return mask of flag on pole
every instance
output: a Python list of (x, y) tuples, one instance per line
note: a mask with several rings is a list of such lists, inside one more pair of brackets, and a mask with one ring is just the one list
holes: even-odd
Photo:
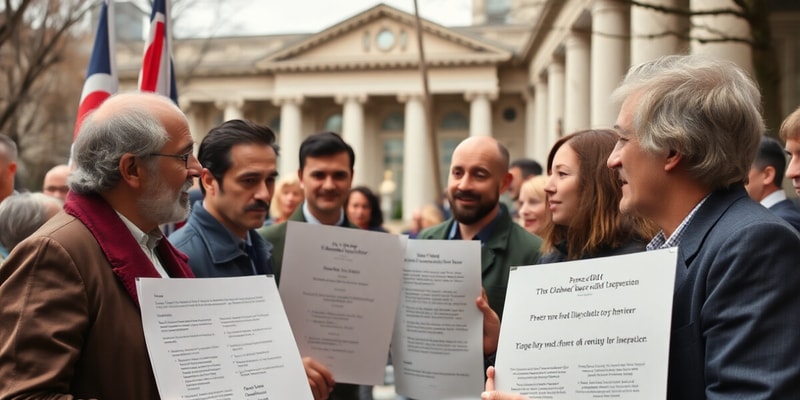
[(115, 40), (113, 12), (113, 0), (104, 0), (100, 13), (94, 45), (84, 84), (81, 95), (77, 117), (73, 136), (73, 140), (77, 137), (81, 124), (88, 113), (96, 108), (107, 98), (118, 91), (119, 85), (114, 56), (115, 52)]
[(149, 35), (145, 44), (145, 50), (142, 67), (139, 77), (139, 90), (154, 92), (170, 97), (177, 105), (177, 94), (171, 53), (172, 49), (168, 0), (154, 0), (151, 17)]

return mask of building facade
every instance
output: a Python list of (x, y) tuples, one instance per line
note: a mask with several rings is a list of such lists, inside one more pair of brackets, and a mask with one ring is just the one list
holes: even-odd
[[(473, 0), (473, 26), (452, 28), (423, 20), (422, 39), (432, 102), (432, 126), (437, 140), (431, 141), (428, 134), (414, 15), (380, 4), (317, 33), (176, 40), (174, 53), (180, 106), (187, 114), (195, 140), (199, 142), (210, 128), (227, 119), (247, 118), (273, 127), (278, 133), (282, 156), (279, 161), (280, 174), (294, 174), (298, 167), (298, 150), (304, 136), (327, 129), (341, 133), (356, 151), (354, 184), (365, 184), (377, 190), (389, 170), (397, 185), (392, 206), (407, 219), (413, 209), (440, 198), (434, 177), (437, 164), (441, 181), (446, 182), (450, 156), (456, 144), (470, 135), (492, 135), (509, 148), (512, 158), (531, 157), (543, 162), (552, 143), (563, 134), (580, 129), (612, 126), (618, 110), (607, 98), (631, 65), (668, 54), (698, 52), (717, 54), (752, 70), (748, 45), (733, 41), (703, 44), (663, 32), (688, 30), (695, 25), (708, 25), (733, 36), (750, 34), (745, 20), (722, 16), (690, 17), (683, 17), (634, 6), (623, 0)], [(800, 57), (799, 6), (772, 15), (772, 26), (784, 76), (782, 101), (786, 115), (800, 103)], [(141, 42), (123, 42), (117, 58), (123, 88), (134, 88), (141, 59)], [(731, 0), (649, 0), (655, 4), (667, 7), (730, 7)], [(705, 34), (696, 30), (692, 36)]]

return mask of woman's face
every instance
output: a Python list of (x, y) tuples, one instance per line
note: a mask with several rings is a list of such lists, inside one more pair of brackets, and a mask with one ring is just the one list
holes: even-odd
[(557, 225), (570, 226), (573, 218), (577, 211), (580, 197), (579, 178), (580, 161), (577, 154), (567, 142), (562, 145), (555, 154), (551, 168), (551, 174), (548, 179), (545, 189), (548, 198), (549, 206), (552, 216), (553, 223)]
[(282, 215), (286, 218), (292, 214), (296, 208), (303, 200), (303, 193), (298, 183), (295, 185), (284, 185), (278, 196), (279, 208)]
[(546, 205), (545, 198), (538, 195), (534, 189), (523, 186), (519, 197), (518, 206), (518, 210), (520, 221), (525, 229), (529, 232), (536, 235), (541, 235), (544, 226), (546, 221)]
[(357, 191), (353, 191), (350, 195), (347, 202), (346, 209), (347, 216), (350, 222), (361, 228), (365, 229), (369, 228), (369, 223), (371, 211), (370, 205), (366, 197), (361, 193)]

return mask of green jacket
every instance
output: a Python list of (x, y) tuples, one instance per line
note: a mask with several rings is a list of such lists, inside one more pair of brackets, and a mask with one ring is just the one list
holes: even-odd
[[(510, 267), (537, 264), (540, 255), (541, 239), (531, 234), (512, 221), (509, 212), (505, 209), (495, 227), (490, 240), (483, 244), (481, 250), (482, 284), (486, 292), (491, 307), (502, 319)], [(440, 224), (421, 231), (417, 239), (436, 239), (447, 240), (452, 224), (457, 223), (451, 218)]]

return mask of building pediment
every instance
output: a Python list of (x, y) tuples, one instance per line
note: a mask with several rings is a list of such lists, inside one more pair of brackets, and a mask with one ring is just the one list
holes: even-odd
[[(257, 68), (267, 71), (302, 71), (404, 68), (416, 68), (419, 64), (419, 57), (415, 19), (413, 15), (384, 4), (380, 4), (318, 33), (276, 51), (257, 61)], [(502, 63), (510, 59), (512, 55), (508, 50), (463, 34), (426, 20), (422, 20), (422, 34), (427, 64), (432, 67), (467, 65), (490, 65)]]

